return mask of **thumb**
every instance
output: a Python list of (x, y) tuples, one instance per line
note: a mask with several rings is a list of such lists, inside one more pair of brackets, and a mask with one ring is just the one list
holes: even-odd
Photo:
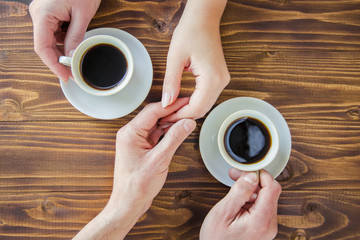
[(161, 156), (162, 157), (160, 158), (165, 160), (167, 165), (169, 164), (174, 154), (177, 149), (190, 133), (194, 130), (196, 126), (196, 122), (194, 120), (190, 119), (184, 119), (175, 123), (168, 131), (160, 142), (156, 145), (152, 151), (156, 152), (156, 154)]
[(89, 23), (91, 19), (83, 15), (77, 11), (75, 11), (71, 17), (71, 21), (64, 41), (64, 51), (66, 56), (69, 56), (69, 52), (72, 50), (76, 49), (77, 46), (84, 40), (84, 36), (86, 32)]
[(229, 192), (215, 207), (219, 208), (218, 210), (223, 213), (226, 219), (231, 222), (237, 217), (245, 203), (249, 201), (256, 190), (258, 186), (259, 181), (258, 176), (256, 172), (247, 172), (242, 174), (238, 180), (234, 183)]
[(182, 75), (186, 63), (177, 52), (173, 52), (173, 48), (170, 47), (169, 53), (167, 58), (167, 62), (165, 75), (164, 79), (162, 95), (162, 107), (164, 108), (173, 103), (177, 98), (179, 94)]

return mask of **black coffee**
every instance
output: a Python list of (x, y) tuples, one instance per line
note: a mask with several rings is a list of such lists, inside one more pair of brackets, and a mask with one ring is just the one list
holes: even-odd
[(90, 86), (96, 89), (104, 90), (112, 88), (119, 84), (124, 78), (126, 74), (127, 70), (127, 62), (125, 57), (123, 53), (117, 48), (109, 44), (98, 44), (88, 50), (83, 56), (81, 62), (80, 68), (82, 76), (85, 82)]
[(229, 126), (225, 133), (224, 141), (226, 150), (231, 157), (235, 160), (241, 163), (246, 164), (250, 164), (258, 162), (262, 160), (269, 150), (271, 145), (271, 137), (267, 128), (263, 123), (256, 119), (248, 117), (244, 117), (236, 120), (232, 123)]

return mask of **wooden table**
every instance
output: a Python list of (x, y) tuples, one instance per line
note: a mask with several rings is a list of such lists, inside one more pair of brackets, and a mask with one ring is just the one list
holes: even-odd
[[(305, 0), (233, 0), (228, 3), (221, 22), (221, 32), (224, 52), (232, 79), (217, 101), (215, 106), (233, 97), (248, 96), (263, 99), (277, 108), (287, 120), (292, 136), (293, 145), (289, 162), (283, 173), (278, 177), (283, 189), (279, 202), (278, 213), (279, 232), (276, 239), (360, 239), (360, 11), (360, 0), (309, 1)], [(33, 51), (32, 22), (28, 12), (29, 0), (0, 1), (0, 239), (70, 239), (104, 207), (111, 193), (116, 131), (131, 119), (148, 103), (160, 100), (167, 53), (172, 33), (180, 18), (186, 2), (181, 0), (157, 1), (103, 1), (89, 28), (110, 27), (122, 29), (134, 35), (145, 45), (153, 61), (154, 73), (153, 85), (145, 102), (134, 112), (123, 118), (105, 121), (87, 117), (71, 106), (62, 93), (58, 78), (52, 74)], [(214, 179), (204, 166), (199, 150), (199, 133), (204, 119), (200, 119), (195, 131), (181, 146), (174, 157), (170, 167), (170, 173), (163, 189), (154, 201), (152, 207), (139, 221), (126, 239), (197, 239), (201, 224), (210, 208), (230, 190)], [(193, 90), (194, 82), (190, 73), (183, 77), (181, 95), (188, 96)]]

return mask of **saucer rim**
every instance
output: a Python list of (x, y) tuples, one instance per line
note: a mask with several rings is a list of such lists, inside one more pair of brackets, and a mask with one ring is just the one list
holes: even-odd
[[(228, 175), (228, 170), (232, 168), (223, 158), (220, 153), (218, 147), (214, 142), (214, 140), (210, 140), (204, 139), (204, 135), (211, 136), (216, 139), (215, 143), (217, 143), (217, 133), (209, 134), (205, 134), (205, 132), (210, 130), (207, 128), (213, 127), (217, 125), (221, 126), (221, 118), (225, 119), (234, 112), (246, 109), (251, 109), (256, 110), (266, 115), (263, 111), (256, 108), (261, 106), (271, 112), (272, 117), (268, 116), (275, 124), (274, 124), (280, 136), (285, 139), (288, 144), (281, 145), (278, 153), (276, 156), (277, 161), (269, 164), (269, 165), (263, 169), (268, 169), (272, 166), (279, 165), (272, 174), (274, 178), (280, 175), (288, 163), (291, 152), (292, 143), (290, 130), (286, 121), (280, 112), (276, 108), (266, 101), (257, 98), (249, 97), (236, 97), (227, 100), (221, 103), (210, 112), (203, 123), (200, 131), (199, 140), (199, 150), (204, 164), (211, 175), (220, 182), (225, 185), (231, 187), (235, 181), (232, 180)], [(207, 145), (215, 144), (213, 147), (215, 152), (220, 156), (223, 162), (222, 165), (222, 169), (213, 169), (209, 155), (203, 152), (210, 147), (205, 147), (205, 141)], [(226, 116), (223, 116), (215, 118), (216, 115), (220, 110), (228, 108)], [(245, 108), (240, 106), (250, 102), (252, 105)], [(239, 107), (235, 108), (234, 103), (239, 103)]]
[[(142, 88), (146, 87), (143, 96), (137, 96), (137, 100), (133, 107), (126, 109), (122, 111), (117, 114), (109, 114), (106, 116), (102, 116), (95, 111), (87, 110), (91, 108), (89, 108), (84, 105), (82, 106), (71, 96), (72, 94), (64, 84), (69, 84), (59, 78), (62, 91), (64, 95), (70, 104), (76, 109), (80, 112), (90, 117), (97, 119), (108, 120), (120, 118), (125, 116), (129, 114), (135, 110), (144, 102), (150, 91), (152, 86), (153, 78), (153, 66), (151, 58), (147, 50), (143, 44), (136, 37), (129, 33), (123, 30), (115, 28), (98, 28), (87, 31), (85, 34), (84, 39), (97, 35), (102, 35), (106, 34), (117, 38), (122, 41), (125, 40), (117, 36), (120, 34), (124, 36), (127, 35), (128, 38), (136, 44), (137, 49), (134, 49), (146, 58), (145, 64), (148, 64), (148, 66), (142, 68), (148, 71), (149, 80), (144, 80), (140, 83), (146, 83), (144, 84), (137, 84), (133, 85), (136, 90), (140, 85)], [(121, 91), (112, 95), (108, 96), (95, 96), (88, 93), (83, 90), (78, 86), (76, 91), (80, 91), (86, 95), (91, 98), (105, 98), (118, 97), (124, 94), (124, 91), (131, 85), (127, 84)], [(133, 73), (132, 78), (136, 77)], [(113, 113), (110, 108), (109, 112)]]

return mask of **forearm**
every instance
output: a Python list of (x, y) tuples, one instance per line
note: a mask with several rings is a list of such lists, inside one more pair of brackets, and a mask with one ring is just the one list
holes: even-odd
[(100, 240), (123, 239), (135, 224), (139, 218), (140, 218), (144, 211), (136, 208), (128, 207), (115, 207), (110, 201), (109, 204), (91, 221), (72, 239), (77, 240)]

